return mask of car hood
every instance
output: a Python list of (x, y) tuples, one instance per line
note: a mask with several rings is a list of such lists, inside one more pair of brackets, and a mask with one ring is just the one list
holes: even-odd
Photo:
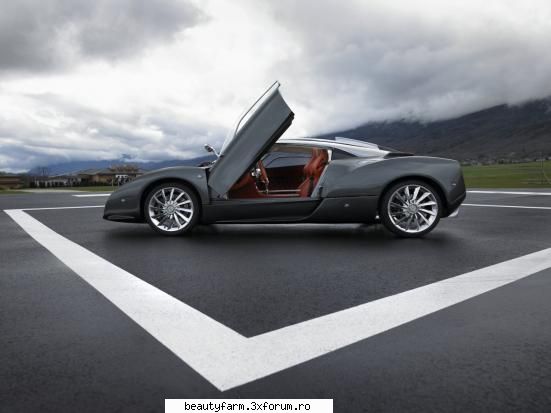
[(279, 84), (277, 82), (260, 98), (264, 98), (255, 108), (256, 102), (250, 110), (255, 109), (240, 129), (237, 129), (232, 139), (223, 147), (220, 157), (211, 168), (208, 183), (209, 187), (215, 192), (214, 196), (223, 197), (242, 174), (250, 168), (259, 158), (285, 131), (291, 125), (294, 115), (282, 96), (278, 88)]

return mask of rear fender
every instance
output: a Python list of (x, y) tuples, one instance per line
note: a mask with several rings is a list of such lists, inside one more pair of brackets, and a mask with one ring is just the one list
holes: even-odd
[(464, 183), (460, 165), (457, 161), (441, 158), (414, 156), (372, 160), (368, 159), (348, 159), (332, 161), (328, 167), (325, 178), (321, 186), (321, 195), (328, 198), (358, 196), (372, 196), (381, 197), (385, 190), (392, 184), (401, 180), (415, 178), (424, 180), (436, 186), (440, 191), (447, 209), (465, 194)]

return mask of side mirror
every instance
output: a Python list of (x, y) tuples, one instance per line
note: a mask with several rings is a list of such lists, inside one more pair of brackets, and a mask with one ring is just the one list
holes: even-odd
[(204, 147), (206, 151), (210, 153), (214, 153), (218, 158), (219, 156), (219, 155), (217, 151), (210, 145), (209, 144), (205, 144)]

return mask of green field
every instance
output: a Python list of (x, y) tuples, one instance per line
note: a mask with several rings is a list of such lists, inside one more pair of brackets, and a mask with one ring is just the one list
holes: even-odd
[(463, 171), (467, 188), (551, 188), (551, 161), (545, 161), (543, 167), (546, 178), (542, 173), (541, 162), (536, 162), (512, 164), (501, 164), (482, 166), (464, 166)]
[(24, 194), (25, 192), (20, 191), (16, 190), (8, 189), (10, 190), (0, 188), (0, 195), (9, 195)]

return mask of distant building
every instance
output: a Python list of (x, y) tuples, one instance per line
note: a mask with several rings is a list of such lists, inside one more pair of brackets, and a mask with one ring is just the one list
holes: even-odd
[(37, 176), (33, 177), (32, 182), (34, 187), (68, 187), (78, 185), (80, 184), (80, 180), (77, 175), (71, 174), (63, 175), (45, 176)]
[(132, 180), (146, 172), (145, 170), (133, 165), (128, 165), (115, 165), (108, 168), (83, 170), (76, 173), (81, 185), (120, 185)]
[(31, 186), (44, 188), (51, 187), (65, 187), (80, 186), (103, 185), (112, 185), (117, 186), (125, 183), (146, 172), (146, 171), (133, 165), (117, 165), (107, 168), (83, 170), (67, 174), (63, 174), (50, 176), (34, 176), (31, 181)]
[(24, 186), (24, 180), (23, 176), (19, 175), (9, 174), (0, 173), (0, 188), (5, 189), (15, 189), (20, 188)]

